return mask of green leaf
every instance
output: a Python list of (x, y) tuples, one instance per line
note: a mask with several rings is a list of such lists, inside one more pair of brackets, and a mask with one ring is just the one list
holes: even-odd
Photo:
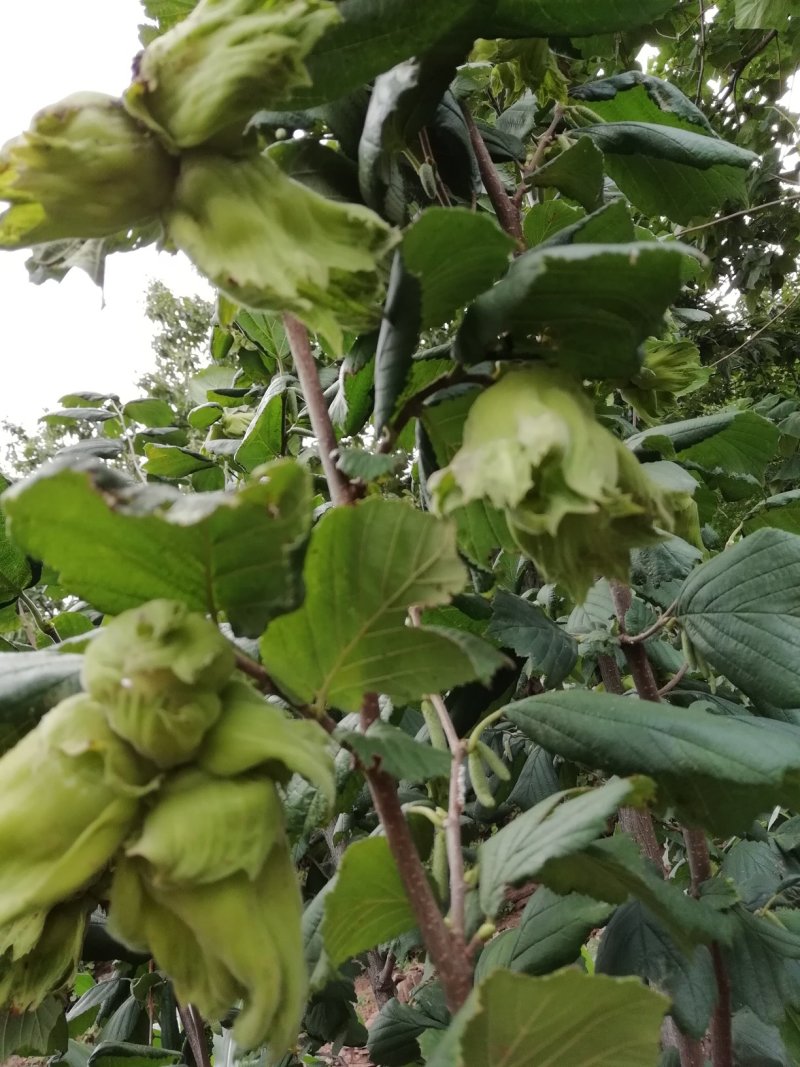
[[(721, 717), (697, 706), (688, 709), (591, 691), (569, 690), (521, 700), (507, 706), (504, 713), (523, 733), (550, 751), (590, 768), (602, 767), (619, 775), (646, 774), (657, 781), (660, 808), (673, 807), (679, 820), (693, 826), (704, 826), (721, 837), (747, 828), (754, 817), (778, 803), (795, 808), (800, 800), (800, 728), (755, 717)], [(722, 564), (728, 554), (716, 558)]]
[(272, 622), (261, 642), (262, 659), (267, 670), (281, 687), (302, 701), (354, 711), (360, 708), (365, 693), (384, 692), (396, 701), (408, 700), (480, 677), (486, 683), (505, 660), (494, 648), (473, 635), (431, 627), (407, 627), (406, 614), (410, 605), (433, 606), (447, 602), (465, 584), (466, 572), (457, 555), (454, 527), (399, 501), (372, 498), (349, 508), (331, 509), (313, 531), (304, 571), (306, 599), (302, 608)]
[(144, 9), (148, 18), (158, 23), (159, 32), (163, 33), (186, 17), (195, 7), (197, 0), (143, 0)]
[(73, 426), (77, 423), (83, 421), (93, 423), (101, 423), (116, 418), (115, 413), (104, 409), (96, 409), (80, 407), (59, 409), (41, 416), (40, 420), (51, 426)]
[(334, 888), (326, 896), (322, 932), (326, 951), (333, 965), (337, 966), (361, 952), (384, 943), (416, 926), (416, 922), (388, 843), (384, 837), (375, 837), (349, 845), (344, 854)]
[(139, 455), (146, 455), (147, 444), (185, 446), (189, 436), (185, 429), (178, 427), (154, 427), (137, 432), (134, 436), (133, 441), (134, 452)]
[(350, 437), (361, 431), (372, 413), (374, 400), (375, 351), (378, 337), (377, 332), (359, 337), (343, 362), (340, 371), (338, 390), (330, 405), (329, 412), (335, 427), (340, 430), (342, 437)]
[(102, 1042), (95, 1047), (88, 1061), (87, 1067), (171, 1067), (180, 1063), (182, 1053), (164, 1050), (154, 1046), (115, 1042)]
[(455, 32), (455, 26), (441, 48), (436, 48), (420, 58), (414, 57), (399, 64), (377, 78), (372, 90), (358, 146), (358, 180), (363, 201), (392, 222), (402, 226), (407, 220), (409, 210), (405, 193), (405, 179), (401, 168), (402, 153), (414, 144), (422, 127), (428, 125), (468, 46), (466, 39), (461, 48), (446, 47)]
[(741, 30), (754, 29), (775, 29), (781, 31), (788, 29), (793, 12), (798, 13), (790, 0), (736, 0), (735, 7), (734, 24), (736, 28)]
[(354, 751), (364, 765), (368, 768), (375, 763), (399, 780), (426, 782), (434, 778), (446, 778), (450, 775), (451, 759), (449, 752), (433, 748), (429, 745), (416, 740), (399, 728), (377, 720), (369, 728), (365, 734), (352, 730), (339, 729), (335, 736), (338, 741)]
[(470, 307), (456, 338), (454, 353), (461, 362), (474, 363), (485, 360), (500, 336), (508, 335), (503, 342), (507, 347), (510, 339), (514, 357), (532, 356), (549, 359), (579, 375), (590, 378), (629, 377), (640, 365), (639, 346), (648, 335), (659, 332), (662, 316), (681, 290), (681, 260), (692, 251), (676, 242), (668, 244), (642, 242), (630, 244), (582, 245), (533, 249), (515, 260), (505, 277)]
[(166, 401), (155, 398), (143, 398), (128, 402), (123, 408), (123, 416), (147, 427), (158, 427), (173, 426), (176, 418), (175, 412)]
[(588, 102), (591, 110), (606, 122), (629, 121), (666, 125), (717, 137), (706, 115), (677, 87), (657, 77), (634, 70), (602, 79), (588, 82), (569, 90), (572, 98)]
[[(0, 511), (0, 605), (15, 600), (23, 590), (32, 583), (33, 577), (30, 565), (26, 556), (14, 543), (9, 536), (6, 528), (7, 524), (5, 516)], [(8, 488), (10, 483), (0, 475), (0, 493)]]
[(545, 977), (531, 977), (500, 970), (493, 973), (472, 993), (428, 1063), (428, 1067), (523, 1067), (567, 1064), (571, 1067), (656, 1067), (659, 1055), (659, 1038), (662, 1019), (669, 1002), (665, 997), (644, 987), (637, 979), (617, 979), (566, 969)]
[(566, 197), (577, 202), (588, 212), (595, 210), (599, 203), (603, 186), (603, 156), (588, 138), (581, 138), (575, 144), (546, 163), (537, 170), (532, 180), (535, 187), (555, 188)]
[(424, 0), (346, 0), (338, 6), (344, 20), (330, 29), (317, 44), (306, 61), (313, 83), (312, 87), (295, 91), (291, 98), (274, 105), (282, 109), (305, 108), (339, 99), (351, 90), (373, 80), (376, 76), (412, 56), (422, 55), (470, 11), (480, 9), (480, 0), (445, 0), (432, 6)]
[(800, 642), (800, 537), (780, 530), (766, 528), (758, 531), (694, 571), (685, 583), (677, 609), (678, 618), (691, 642), (711, 664), (753, 700), (763, 713), (800, 726), (800, 662), (796, 653)]
[(533, 247), (546, 241), (557, 233), (581, 220), (585, 215), (584, 209), (571, 205), (560, 199), (554, 199), (536, 204), (530, 208), (525, 216), (523, 224), (524, 236), (529, 247)]
[(135, 487), (100, 464), (86, 464), (79, 469), (62, 469), (54, 464), (8, 491), (2, 501), (18, 542), (60, 572), (60, 583), (104, 612), (115, 614), (154, 598), (181, 599), (194, 610), (212, 613), (224, 610), (235, 632), (256, 637), (272, 616), (295, 607), (301, 594), (295, 563), (307, 537), (311, 519), (311, 486), (307, 471), (289, 460), (263, 469), (258, 478), (235, 492), (185, 495), (166, 486)]
[(406, 269), (400, 250), (394, 256), (376, 351), (374, 377), (375, 400), (374, 421), (379, 433), (390, 421), (398, 400), (404, 389), (412, 367), (412, 358), (418, 342), (421, 325), (421, 287), (417, 278)]
[(752, 411), (724, 411), (712, 415), (661, 425), (632, 436), (625, 443), (634, 451), (640, 454), (650, 451), (675, 459), (690, 470), (698, 471), (712, 488), (717, 488), (729, 499), (738, 500), (753, 495), (763, 484), (767, 464), (774, 458), (781, 433), (771, 421)]
[(577, 132), (580, 137), (590, 137), (605, 156), (606, 171), (625, 195), (640, 211), (653, 216), (667, 216), (671, 221), (683, 224), (709, 217), (726, 204), (745, 203), (747, 170), (757, 158), (755, 154), (722, 140), (685, 129), (651, 123), (625, 121), (584, 127)]
[(287, 391), (296, 380), (289, 375), (280, 374), (273, 378), (258, 407), (254, 416), (234, 457), (237, 462), (248, 471), (253, 471), (257, 466), (282, 454), (285, 448), (285, 426)]
[(78, 610), (61, 612), (51, 617), (50, 623), (62, 641), (94, 631), (94, 627), (89, 617)]
[(188, 413), (187, 420), (189, 424), (192, 428), (201, 430), (209, 427), (219, 420), (223, 414), (223, 406), (217, 403), (204, 403), (195, 407)]
[(716, 999), (717, 990), (712, 959), (706, 947), (699, 944), (689, 956), (673, 942), (666, 930), (638, 900), (627, 902), (617, 910), (603, 934), (596, 961), (596, 972), (618, 976), (637, 975), (669, 995), (672, 1001), (671, 1013), (682, 1031), (692, 1037), (700, 1038), (705, 1034)]
[(352, 202), (360, 199), (357, 168), (343, 153), (323, 142), (308, 137), (301, 140), (281, 141), (269, 147), (269, 154), (287, 175), (329, 199)]
[(735, 936), (730, 946), (724, 953), (726, 969), (731, 983), (733, 1004), (749, 1006), (764, 1022), (778, 1023), (782, 1021), (788, 1005), (797, 1003), (798, 989), (798, 962), (800, 958), (800, 936), (789, 925), (794, 915), (786, 908), (763, 916), (751, 913), (742, 906), (733, 908), (732, 919), (735, 924)]
[(205, 456), (189, 449), (167, 444), (146, 443), (144, 447), (144, 451), (146, 458), (144, 469), (148, 475), (171, 480), (177, 480), (188, 476), (199, 471), (206, 470), (215, 466), (214, 461)]
[(80, 691), (80, 671), (83, 657), (47, 650), (32, 652), (8, 652), (0, 654), (0, 753), (7, 751), (39, 721), (44, 714), (62, 700)]
[(771, 496), (764, 500), (757, 503), (746, 516), (742, 523), (743, 530), (746, 534), (750, 534), (757, 530), (765, 527), (777, 529), (800, 536), (800, 490), (789, 490), (789, 491)]
[(572, 670), (578, 660), (578, 644), (567, 632), (550, 620), (541, 608), (500, 588), (494, 598), (492, 619), (486, 632), (487, 636), (496, 638), (503, 646), (513, 649), (518, 655), (528, 657), (534, 671), (544, 676), (546, 689), (554, 688), (562, 683)]
[(418, 1040), (426, 1031), (437, 1036), (448, 1027), (450, 1019), (444, 1003), (441, 988), (438, 984), (423, 984), (413, 990), (409, 1003), (403, 1003), (394, 998), (384, 1005), (369, 1026), (367, 1046), (372, 1062), (387, 1067), (403, 1067), (424, 1058)]
[(480, 957), (476, 973), (476, 981), (481, 981), (494, 967), (499, 966), (515, 971), (535, 975), (546, 974), (560, 967), (574, 963), (580, 955), (581, 947), (593, 930), (604, 926), (614, 909), (612, 905), (578, 894), (558, 895), (542, 885), (534, 893), (522, 914), (518, 928), (506, 931), (500, 937), (510, 936), (499, 952), (493, 947), (501, 940), (497, 937), (489, 944)]
[(481, 845), (479, 853), (480, 877), (480, 904), (486, 915), (496, 915), (503, 903), (505, 887), (535, 877), (549, 860), (578, 851), (603, 833), (608, 819), (621, 805), (644, 806), (653, 784), (642, 778), (626, 780), (615, 779), (598, 788), (565, 800), (569, 793), (563, 792), (548, 798), (518, 817)]
[(610, 33), (620, 30), (626, 31), (635, 27), (647, 25), (674, 7), (672, 0), (619, 0), (614, 3), (588, 3), (584, 0), (497, 0), (493, 15), (488, 18), (489, 27), (480, 35), (490, 38), (500, 37), (519, 38), (555, 36), (576, 37)]
[(405, 459), (403, 454), (385, 454), (370, 452), (364, 449), (353, 448), (349, 449), (340, 449), (337, 464), (338, 469), (342, 471), (351, 479), (359, 479), (367, 483), (395, 473), (404, 466)]
[[(502, 511), (483, 500), (476, 500), (454, 512), (453, 517), (457, 526), (459, 547), (472, 562), (485, 569), (489, 567), (496, 552), (501, 548), (511, 551), (517, 550)], [(462, 444), (464, 423), (472, 405), (480, 394), (476, 391), (465, 392), (437, 403), (426, 405), (422, 412), (421, 420), (434, 453), (437, 465), (441, 468), (450, 463)]]
[(67, 1028), (62, 1004), (55, 996), (49, 996), (35, 1011), (20, 1013), (8, 1010), (0, 1012), (0, 1061), (7, 1065), (16, 1056), (44, 1056), (67, 1049)]
[(618, 832), (614, 837), (596, 841), (582, 851), (551, 860), (540, 873), (538, 880), (559, 894), (578, 892), (612, 904), (623, 904), (631, 895), (640, 900), (660, 921), (683, 950), (690, 954), (696, 944), (730, 940), (731, 926), (728, 915), (703, 899), (697, 900), (688, 896), (674, 882), (664, 879), (660, 871), (644, 858), (632, 838)]
[(419, 279), (422, 296), (422, 329), (440, 325), (453, 318), (455, 312), (490, 287), (495, 280), (505, 272), (514, 243), (487, 214), (479, 215), (462, 208), (432, 208), (427, 209), (406, 232), (402, 245), (402, 253), (407, 269)]
[[(710, 486), (719, 489), (727, 499), (739, 500), (752, 495), (762, 487), (767, 465), (775, 456), (779, 439), (779, 431), (770, 421), (750, 411), (739, 413), (722, 431), (677, 452), (676, 460), (689, 469), (700, 471)], [(669, 427), (658, 427), (658, 433), (669, 432)]]

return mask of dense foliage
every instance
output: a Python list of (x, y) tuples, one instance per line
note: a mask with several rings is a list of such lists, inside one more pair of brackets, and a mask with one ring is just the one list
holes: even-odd
[[(67, 1067), (326, 1062), (355, 1045), (384, 1067), (796, 1065), (800, 1059), (800, 405), (794, 368), (800, 310), (800, 220), (795, 118), (781, 101), (800, 62), (800, 21), (790, 0), (438, 0), (146, 0), (141, 53), (122, 99), (82, 92), (45, 108), (0, 154), (0, 248), (33, 247), (28, 267), (37, 283), (83, 267), (101, 284), (105, 257), (153, 242), (186, 254), (219, 291), (205, 362), (208, 308), (152, 292), (149, 313), (161, 324), (158, 367), (135, 399), (74, 392), (46, 417), (47, 435), (12, 448), (0, 535), (0, 1057), (49, 1055)], [(365, 979), (378, 1010), (366, 1030), (360, 1017)]]

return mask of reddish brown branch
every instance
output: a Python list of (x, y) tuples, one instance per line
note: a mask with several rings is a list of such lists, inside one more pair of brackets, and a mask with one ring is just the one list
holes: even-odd
[(563, 119), (563, 107), (558, 103), (554, 110), (554, 116), (549, 126), (540, 137), (533, 155), (523, 172), (521, 180), (513, 197), (513, 201), (518, 211), (528, 187), (528, 181), (535, 173), (541, 165), (546, 151), (553, 139)]
[[(732, 1023), (730, 985), (720, 947), (715, 943), (710, 946), (718, 989), (717, 1003), (712, 1018), (709, 1034), (713, 1067), (732, 1067)], [(620, 643), (640, 699), (657, 703), (661, 702), (657, 683), (643, 643)], [(694, 896), (699, 895), (699, 886), (712, 875), (707, 838), (703, 830), (685, 829), (684, 836)], [(611, 582), (611, 591), (621, 635), (625, 635), (625, 619), (632, 602), (631, 590), (620, 583)], [(682, 1067), (692, 1067), (697, 1062), (697, 1045), (686, 1039), (680, 1047)]]
[[(455, 1014), (469, 996), (472, 984), (472, 972), (463, 939), (457, 938), (445, 923), (418, 853), (401, 807), (395, 781), (381, 769), (367, 768), (365, 773), (373, 801), (399, 872), (426, 948), (439, 974), (448, 1007)], [(377, 708), (377, 694), (368, 694), (362, 708), (362, 725), (373, 721)]]
[(523, 248), (525, 244), (519, 207), (508, 194), (469, 109), (462, 103), (461, 107), (483, 184), (495, 210), (498, 220), (503, 228)]
[(320, 458), (333, 505), (346, 505), (352, 503), (357, 495), (356, 489), (346, 476), (337, 468), (335, 455), (338, 445), (319, 378), (306, 327), (292, 316), (287, 314), (284, 318), (284, 324), (297, 375), (308, 411), (312, 430), (318, 442)]

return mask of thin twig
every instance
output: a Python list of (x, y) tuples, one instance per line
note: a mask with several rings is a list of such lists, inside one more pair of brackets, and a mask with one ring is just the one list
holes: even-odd
[(697, 83), (695, 97), (695, 104), (699, 105), (702, 98), (702, 92), (705, 63), (705, 7), (704, 0), (698, 0), (699, 4), (698, 44), (699, 56), (699, 66)]
[(714, 103), (718, 105), (723, 103), (735, 91), (739, 78), (748, 65), (763, 52), (778, 35), (778, 30), (772, 29), (764, 36), (757, 45), (732, 67), (732, 76), (727, 84), (714, 99)]
[[(444, 825), (448, 860), (450, 891), (450, 922), (453, 933), (463, 945), (465, 933), (465, 902), (466, 894), (464, 861), (461, 834), (461, 820), (464, 804), (464, 777), (465, 745), (459, 737), (443, 699), (440, 694), (429, 694), (424, 697), (434, 709), (451, 753), (448, 811)], [(421, 622), (420, 610), (415, 606), (409, 609), (409, 617), (413, 626), (418, 627)]]
[(318, 442), (320, 458), (333, 503), (338, 506), (352, 503), (357, 494), (354, 486), (336, 466), (335, 455), (338, 445), (326, 402), (322, 390), (306, 327), (291, 315), (285, 314), (284, 324), (297, 375), (308, 411), (312, 430)]
[(451, 201), (447, 190), (441, 179), (433, 150), (427, 128), (423, 127), (420, 131), (418, 137), (423, 153), (425, 161), (432, 168), (437, 193), (437, 197), (442, 207), (451, 207)]
[(639, 633), (632, 635), (622, 632), (620, 633), (619, 638), (621, 644), (634, 644), (644, 642), (659, 632), (666, 624), (671, 619), (678, 602), (677, 597), (658, 618), (652, 625)]
[(733, 350), (711, 364), (711, 368), (715, 368), (740, 352), (787, 314), (790, 309), (800, 300), (800, 291), (798, 291), (790, 301), (775, 315), (765, 324), (757, 330)]
[(523, 248), (525, 243), (523, 234), (520, 210), (508, 194), (472, 115), (466, 105), (462, 102), (461, 107), (483, 184), (494, 208), (501, 226)]
[(379, 454), (388, 454), (392, 452), (402, 431), (410, 420), (420, 414), (426, 400), (440, 391), (457, 384), (469, 384), (490, 385), (493, 380), (487, 376), (470, 374), (457, 364), (450, 373), (433, 381), (420, 390), (403, 405), (392, 421), (392, 425), (384, 430), (384, 435), (378, 443), (376, 450)]
[(688, 671), (689, 667), (689, 663), (684, 663), (668, 682), (658, 690), (659, 696), (662, 698), (674, 689), (683, 679)]
[[(373, 801), (416, 919), (426, 948), (438, 972), (448, 1007), (454, 1013), (459, 1010), (468, 997), (472, 983), (472, 972), (462, 938), (457, 938), (445, 923), (412, 837), (399, 801), (396, 784), (391, 776), (378, 767), (365, 768), (365, 773)], [(361, 711), (362, 729), (366, 729), (378, 714), (378, 694), (366, 694)]]
[(541, 136), (531, 159), (522, 172), (521, 180), (512, 199), (518, 211), (521, 205), (527, 189), (527, 182), (540, 167), (545, 153), (551, 142), (563, 118), (564, 112), (563, 108), (560, 104), (556, 104), (553, 118), (549, 126)]
[[(776, 206), (790, 203), (800, 198), (800, 193), (792, 194), (757, 205), (736, 211), (711, 220), (708, 222), (679, 230), (676, 235), (679, 239), (688, 234), (698, 232), (716, 225), (720, 223), (734, 219), (738, 217), (749, 216), (766, 209)], [(779, 180), (787, 180), (780, 177)]]
[(61, 639), (54, 625), (50, 622), (46, 620), (32, 599), (24, 590), (21, 590), (18, 595), (19, 600), (25, 607), (33, 619), (38, 629), (55, 643), (60, 643)]

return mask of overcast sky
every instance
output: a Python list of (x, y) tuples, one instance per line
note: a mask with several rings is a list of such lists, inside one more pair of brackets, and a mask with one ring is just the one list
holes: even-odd
[[(61, 283), (30, 284), (24, 262), (29, 252), (0, 252), (0, 415), (33, 428), (44, 408), (56, 409), (61, 394), (82, 389), (117, 393), (127, 400), (136, 395), (134, 380), (152, 365), (151, 326), (142, 313), (148, 278), (159, 277), (176, 293), (210, 295), (210, 289), (183, 257), (147, 250), (111, 257), (107, 266), (104, 310), (101, 293), (83, 272), (74, 271)], [(58, 0), (38, 0), (32, 5), (3, 2), (2, 27), (4, 46), (0, 74), (0, 144), (27, 128), (34, 111), (75, 91), (90, 90), (119, 94), (129, 82), (130, 63), (138, 48), (137, 27), (142, 18), (139, 0), (83, 0), (77, 5)]]

